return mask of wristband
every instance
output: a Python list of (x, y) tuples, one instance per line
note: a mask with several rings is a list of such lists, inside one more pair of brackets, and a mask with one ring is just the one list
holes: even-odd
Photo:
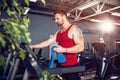
[(68, 52), (68, 48), (66, 48), (66, 54)]

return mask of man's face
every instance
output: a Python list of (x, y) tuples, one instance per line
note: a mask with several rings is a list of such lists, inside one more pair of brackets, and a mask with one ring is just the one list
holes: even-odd
[(64, 22), (63, 20), (63, 16), (57, 13), (56, 15), (55, 13), (55, 22), (58, 26), (62, 26)]

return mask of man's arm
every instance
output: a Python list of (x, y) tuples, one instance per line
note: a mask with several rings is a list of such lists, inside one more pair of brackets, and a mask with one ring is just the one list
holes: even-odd
[(74, 53), (78, 53), (84, 50), (84, 40), (83, 35), (81, 29), (75, 26), (76, 27), (73, 27), (72, 31), (73, 39), (75, 43), (75, 46), (74, 46), (70, 48), (69, 48), (67, 52), (69, 53), (70, 52)]
[(37, 44), (29, 45), (31, 49), (36, 48), (42, 48), (47, 47), (52, 44), (56, 43), (56, 36), (57, 32), (56, 31), (55, 35), (52, 36), (52, 37), (45, 41), (41, 42)]
[(74, 40), (75, 44), (73, 47), (68, 48), (64, 48), (60, 46), (59, 46), (53, 50), (57, 51), (55, 52), (60, 52), (67, 53), (65, 52), (70, 53), (78, 53), (84, 50), (84, 41), (82, 32), (79, 28), (74, 25), (75, 26), (71, 28), (70, 33), (71, 35), (72, 33), (72, 37), (70, 37)]

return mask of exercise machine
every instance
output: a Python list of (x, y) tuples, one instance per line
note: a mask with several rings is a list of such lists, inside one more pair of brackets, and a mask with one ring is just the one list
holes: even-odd
[(47, 71), (52, 75), (59, 75), (67, 73), (82, 72), (86, 71), (85, 70), (85, 66), (78, 66), (74, 67), (62, 68), (55, 68), (51, 69), (47, 67), (49, 66), (43, 67), (43, 64), (42, 66), (43, 63), (41, 63), (40, 59), (38, 59), (34, 52), (29, 48), (28, 44), (24, 43), (22, 43), (21, 45), (23, 49), (24, 47), (24, 50), (26, 50), (27, 55), (26, 53), (26, 58), (24, 62), (25, 65), (27, 70), (33, 74), (36, 74), (40, 72)]
[[(109, 80), (109, 79), (112, 80), (112, 79), (109, 78), (111, 78), (112, 74), (113, 70), (114, 72), (113, 68), (116, 67), (114, 64), (117, 62), (112, 60), (116, 60), (116, 58), (120, 55), (120, 51), (119, 53), (117, 50), (111, 53), (109, 51), (108, 49), (107, 51), (106, 44), (102, 43), (92, 43), (92, 45), (94, 49), (94, 53), (96, 57), (98, 67), (97, 68), (97, 72), (96, 76), (97, 80), (106, 80), (107, 77), (108, 79)], [(118, 65), (117, 63), (116, 65)], [(114, 67), (112, 66), (114, 65)]]

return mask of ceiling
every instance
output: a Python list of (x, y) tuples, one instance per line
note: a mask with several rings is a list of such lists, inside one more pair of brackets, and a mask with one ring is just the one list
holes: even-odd
[[(53, 15), (53, 11), (60, 8), (61, 9), (63, 9), (67, 11), (69, 18), (70, 18), (75, 22), (83, 21), (86, 20), (84, 21), (96, 22), (100, 22), (107, 18), (113, 21), (115, 25), (120, 26), (120, 0), (46, 0), (46, 4), (44, 5), (40, 0), (36, 2), (30, 2), (30, 9), (29, 13), (40, 14), (49, 15)], [(86, 8), (82, 8), (83, 6), (87, 6)], [(117, 15), (112, 15), (113, 13), (116, 14), (117, 12)], [(97, 2), (94, 4), (92, 3)]]

